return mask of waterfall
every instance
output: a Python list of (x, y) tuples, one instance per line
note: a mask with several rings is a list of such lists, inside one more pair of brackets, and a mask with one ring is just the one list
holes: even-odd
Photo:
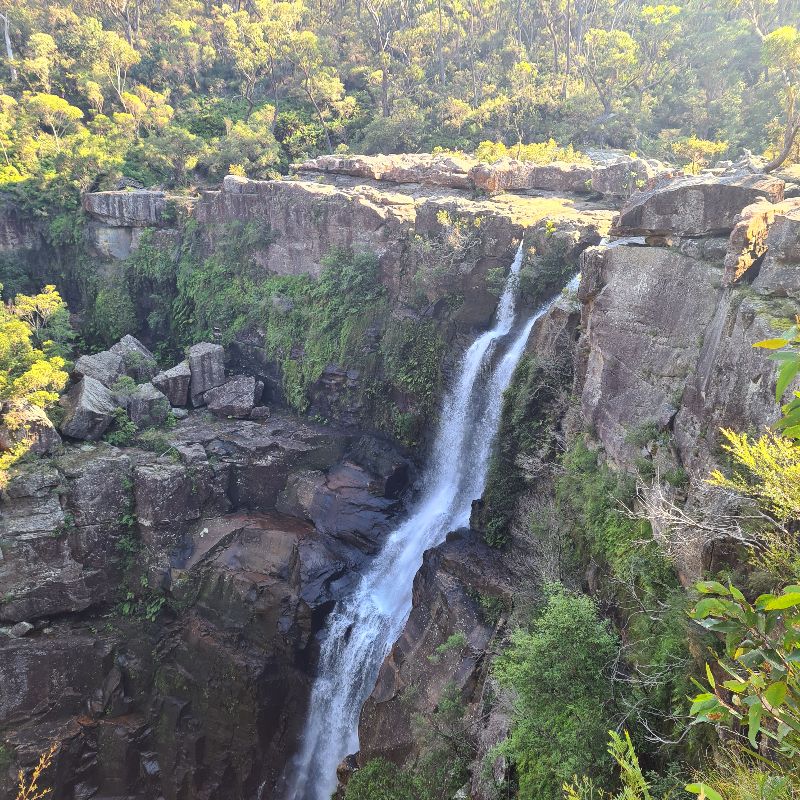
[(524, 252), (520, 244), (499, 302), (494, 327), (477, 338), (463, 356), (458, 380), (445, 399), (431, 458), (423, 476), (422, 489), (408, 519), (389, 535), (382, 549), (354, 590), (331, 612), (309, 704), (309, 712), (299, 752), (287, 768), (287, 800), (329, 800), (337, 785), (336, 768), (344, 756), (358, 750), (358, 722), (362, 706), (374, 686), (381, 664), (403, 628), (411, 608), (413, 578), (420, 567), (424, 551), (442, 542), (449, 531), (468, 525), (472, 501), (483, 494), (492, 444), (499, 425), (503, 394), (522, 355), (532, 327), (551, 304), (541, 307), (508, 343), (502, 358), (492, 359), (493, 350), (513, 331), (519, 272)]

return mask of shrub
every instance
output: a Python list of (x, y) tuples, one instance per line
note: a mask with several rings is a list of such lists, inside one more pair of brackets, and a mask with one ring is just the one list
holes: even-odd
[(608, 624), (600, 618), (595, 604), (587, 597), (570, 593), (560, 586), (551, 587), (545, 607), (528, 629), (518, 629), (512, 634), (510, 647), (495, 661), (494, 671), (501, 684), (515, 693), (513, 728), (502, 749), (515, 763), (521, 800), (552, 800), (560, 791), (563, 784), (576, 774), (589, 774), (593, 779), (606, 780), (610, 774), (605, 755), (606, 732), (611, 727), (613, 715), (613, 686), (607, 671), (617, 653), (618, 643)]
[(732, 456), (734, 464), (734, 473), (728, 478), (719, 470), (713, 471), (709, 481), (713, 485), (728, 489), (751, 499), (779, 520), (796, 519), (800, 517), (800, 448), (789, 439), (769, 431), (754, 441), (746, 433), (740, 434), (730, 430), (722, 429), (722, 433), (728, 442), (722, 448)]
[(551, 139), (545, 142), (525, 144), (521, 143), (507, 147), (503, 142), (482, 141), (475, 151), (475, 156), (479, 161), (493, 162), (505, 157), (527, 162), (546, 164), (556, 161), (568, 161), (572, 162), (585, 160), (584, 156), (569, 145), (562, 147), (557, 144), (555, 140)]
[(373, 759), (355, 773), (348, 782), (343, 800), (423, 800), (417, 793), (413, 778), (408, 772), (393, 764), (383, 759)]
[(129, 446), (134, 440), (136, 433), (136, 425), (129, 417), (124, 408), (116, 408), (114, 411), (114, 418), (110, 428), (103, 437), (106, 442), (115, 446)]

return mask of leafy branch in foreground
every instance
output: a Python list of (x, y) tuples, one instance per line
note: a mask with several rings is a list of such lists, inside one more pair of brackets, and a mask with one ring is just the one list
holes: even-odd
[[(797, 317), (795, 326), (790, 329), (781, 337), (767, 339), (755, 343), (754, 347), (772, 351), (768, 357), (777, 362), (779, 366), (776, 387), (776, 402), (781, 403), (784, 395), (792, 382), (800, 373), (800, 317)], [(773, 426), (775, 430), (780, 430), (788, 439), (800, 439), (800, 392), (793, 392), (793, 399), (782, 406), (782, 418)]]
[(725, 655), (716, 661), (715, 669), (705, 666), (709, 686), (694, 698), (690, 712), (698, 723), (709, 722), (735, 729), (746, 726), (750, 745), (757, 749), (760, 739), (779, 754), (792, 760), (800, 756), (800, 585), (789, 585), (779, 594), (761, 594), (751, 605), (734, 585), (725, 586), (717, 581), (704, 581), (696, 588), (706, 596), (697, 603), (690, 615), (699, 625), (725, 636)]

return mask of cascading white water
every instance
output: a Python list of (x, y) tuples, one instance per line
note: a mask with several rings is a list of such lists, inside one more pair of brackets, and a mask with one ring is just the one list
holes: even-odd
[(361, 708), (373, 687), (384, 658), (399, 635), (410, 612), (413, 579), (421, 564), (424, 551), (442, 542), (449, 531), (468, 525), (472, 501), (483, 494), (492, 444), (499, 425), (503, 393), (508, 386), (534, 323), (551, 304), (545, 305), (528, 320), (492, 368), (490, 355), (499, 341), (511, 333), (515, 318), (515, 301), (523, 250), (520, 244), (497, 309), (494, 327), (474, 340), (462, 359), (459, 379), (444, 401), (439, 429), (422, 484), (422, 490), (409, 518), (390, 534), (380, 552), (351, 595), (343, 599), (330, 615), (310, 700), (309, 711), (300, 750), (288, 768), (286, 800), (328, 800), (337, 786), (336, 768), (344, 756), (358, 750), (358, 722)]

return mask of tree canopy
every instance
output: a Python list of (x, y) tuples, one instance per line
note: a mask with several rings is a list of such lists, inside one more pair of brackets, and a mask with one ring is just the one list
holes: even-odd
[(800, 75), (799, 0), (684, 0), (681, 4), (651, 5), (633, 0), (552, 0), (530, 3), (513, 0), (245, 0), (235, 3), (188, 0), (36, 0), (23, 4), (0, 0), (0, 13), (8, 23), (8, 39), (0, 63), (0, 186), (13, 186), (39, 212), (76, 205), (78, 191), (109, 186), (122, 174), (145, 183), (176, 187), (219, 180), (228, 171), (264, 178), (284, 170), (295, 159), (337, 149), (369, 152), (475, 148), (482, 141), (516, 144), (554, 140), (563, 147), (612, 146), (695, 164), (746, 148), (772, 156), (795, 155), (800, 113), (796, 100)]

